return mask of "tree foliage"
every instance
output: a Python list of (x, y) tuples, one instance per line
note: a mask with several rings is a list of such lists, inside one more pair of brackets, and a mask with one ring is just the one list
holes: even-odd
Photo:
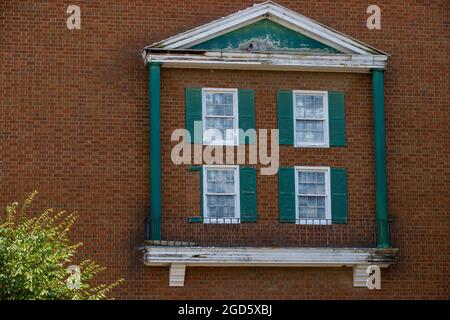
[[(65, 299), (82, 300), (91, 299), (95, 300), (106, 299), (109, 292), (123, 281), (123, 278), (108, 284), (98, 284), (92, 285), (95, 276), (106, 269), (98, 265), (95, 261), (85, 260), (78, 264), (80, 276), (68, 273), (68, 268), (72, 263), (72, 259), (82, 243), (70, 243), (68, 235), (71, 228), (77, 220), (77, 213), (68, 214), (64, 211), (55, 213), (53, 209), (48, 209), (34, 217), (27, 217), (27, 213), (37, 192), (33, 192), (20, 207), (17, 201), (7, 206), (5, 221), (0, 216), (0, 300)], [(75, 281), (78, 276), (79, 282)]]

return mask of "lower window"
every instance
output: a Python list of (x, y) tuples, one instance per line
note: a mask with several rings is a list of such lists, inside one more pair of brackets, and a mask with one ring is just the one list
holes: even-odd
[(239, 193), (239, 181), (238, 166), (204, 166), (203, 174), (204, 218), (204, 223), (240, 223)]
[(331, 212), (330, 189), (330, 167), (296, 167), (295, 179), (296, 191), (296, 222), (300, 224), (331, 224)]

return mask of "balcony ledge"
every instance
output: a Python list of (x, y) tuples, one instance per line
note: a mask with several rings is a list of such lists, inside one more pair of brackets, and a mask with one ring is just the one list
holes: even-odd
[(367, 266), (374, 265), (384, 268), (396, 262), (396, 254), (398, 249), (392, 248), (335, 248), (267, 247), (207, 247), (159, 245), (145, 245), (144, 264), (148, 266), (170, 266), (170, 286), (184, 286), (185, 267), (201, 266), (208, 267), (350, 267), (354, 269), (354, 286), (365, 286), (364, 276)]

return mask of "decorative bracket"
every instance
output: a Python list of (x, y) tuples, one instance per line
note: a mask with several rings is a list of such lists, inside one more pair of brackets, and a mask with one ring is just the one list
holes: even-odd
[(171, 265), (170, 263), (169, 280), (169, 286), (174, 287), (182, 287), (184, 286), (185, 272), (186, 268), (186, 264), (176, 264), (172, 263)]

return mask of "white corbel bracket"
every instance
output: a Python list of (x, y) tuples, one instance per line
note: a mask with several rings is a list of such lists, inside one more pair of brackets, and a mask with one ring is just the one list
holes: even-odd
[[(381, 267), (387, 267), (382, 265), (365, 264), (353, 265), (353, 287), (364, 287), (370, 289), (381, 289)], [(370, 281), (369, 279), (370, 276)]]
[(186, 264), (172, 264), (174, 263), (170, 264), (169, 277), (169, 286), (172, 287), (182, 287), (184, 286), (185, 272), (186, 268)]

